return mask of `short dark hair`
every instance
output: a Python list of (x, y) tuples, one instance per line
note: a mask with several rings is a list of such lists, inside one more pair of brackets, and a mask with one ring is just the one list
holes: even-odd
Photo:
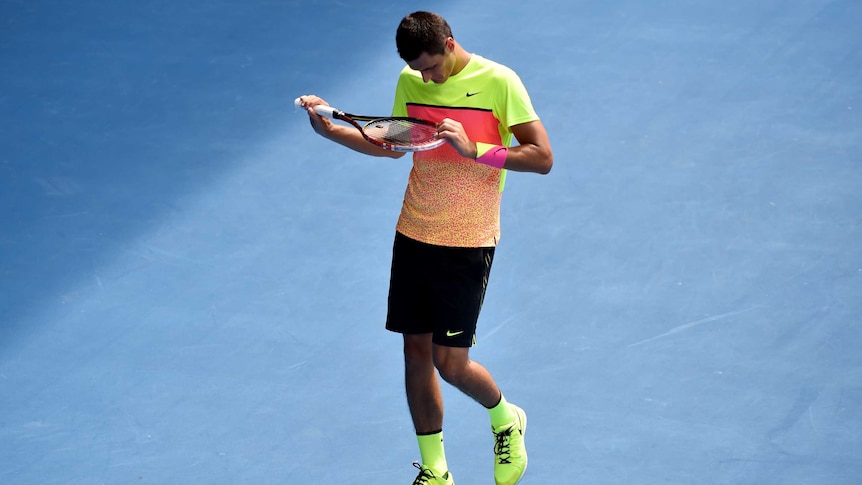
[(417, 11), (403, 18), (396, 32), (396, 47), (401, 58), (408, 62), (415, 60), (424, 52), (430, 55), (444, 54), (446, 41), (452, 34), (451, 28), (443, 17), (435, 13), (423, 11)]

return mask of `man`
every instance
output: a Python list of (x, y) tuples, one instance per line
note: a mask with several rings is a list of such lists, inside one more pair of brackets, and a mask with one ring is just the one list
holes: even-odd
[[(488, 370), (469, 358), (469, 348), (475, 344), (476, 324), (484, 298), (495, 247), (500, 236), (499, 211), (506, 170), (547, 174), (554, 163), (549, 139), (518, 76), (511, 69), (465, 51), (453, 37), (449, 25), (439, 14), (417, 11), (405, 17), (396, 31), (396, 47), (407, 65), (401, 72), (396, 89), (393, 115), (417, 117), (437, 122), (439, 135), (448, 142), (435, 150), (415, 153), (394, 242), (386, 329), (403, 334), (406, 395), (422, 458), (414, 485), (451, 485), (455, 483), (446, 463), (442, 437), (443, 405), (438, 375), (488, 409), (495, 440), (494, 474), (497, 485), (514, 485), (522, 478), (528, 462), (524, 441), (527, 417), (523, 410), (507, 402)], [(316, 133), (364, 154), (397, 158), (403, 155), (369, 144), (355, 128), (336, 124), (314, 112), (313, 106), (327, 103), (315, 95), (300, 97)], [(510, 148), (513, 134), (519, 145)]]

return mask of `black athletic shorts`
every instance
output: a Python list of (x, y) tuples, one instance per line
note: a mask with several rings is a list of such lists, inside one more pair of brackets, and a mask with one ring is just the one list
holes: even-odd
[(438, 246), (417, 241), (396, 232), (393, 250), (386, 329), (405, 334), (418, 334), (433, 333), (433, 343), (451, 347), (471, 347), (475, 342), (476, 325), (483, 302), (494, 254), (494, 247), (466, 248)]

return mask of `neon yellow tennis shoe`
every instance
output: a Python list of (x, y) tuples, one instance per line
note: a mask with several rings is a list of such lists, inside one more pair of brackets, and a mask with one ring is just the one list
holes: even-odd
[(509, 404), (517, 417), (512, 423), (492, 429), (495, 439), (494, 452), (495, 456), (494, 467), (495, 481), (497, 485), (515, 485), (520, 481), (526, 471), (528, 459), (524, 441), (524, 435), (526, 430), (527, 420), (525, 412), (521, 408)]
[(454, 485), (454, 481), (450, 472), (446, 471), (442, 476), (438, 476), (429, 468), (414, 462), (413, 466), (419, 469), (420, 471), (417, 477), (413, 482), (412, 485)]

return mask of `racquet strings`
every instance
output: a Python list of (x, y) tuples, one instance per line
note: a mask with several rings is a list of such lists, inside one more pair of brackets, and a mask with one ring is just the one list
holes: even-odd
[(409, 120), (393, 119), (382, 119), (368, 123), (363, 129), (365, 133), (368, 137), (394, 145), (405, 147), (418, 147), (438, 142), (436, 126), (427, 124), (414, 122)]

